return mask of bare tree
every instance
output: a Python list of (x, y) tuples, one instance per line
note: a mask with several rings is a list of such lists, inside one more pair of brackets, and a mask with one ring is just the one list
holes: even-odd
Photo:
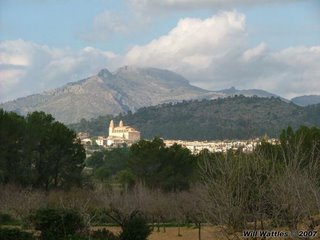
[(23, 188), (11, 185), (4, 186), (0, 186), (0, 212), (9, 214), (17, 218), (23, 219), (36, 209), (37, 209), (46, 205), (45, 197), (45, 193), (31, 188)]

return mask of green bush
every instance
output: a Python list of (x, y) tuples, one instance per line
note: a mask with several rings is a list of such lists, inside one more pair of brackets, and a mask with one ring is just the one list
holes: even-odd
[(69, 236), (63, 240), (89, 240), (87, 239), (94, 240), (118, 240), (118, 237), (111, 232), (111, 231), (103, 229), (104, 230), (100, 230), (89, 232), (84, 232), (72, 235), (73, 236)]
[(27, 232), (21, 231), (20, 229), (14, 228), (13, 229), (7, 228), (0, 228), (0, 239), (3, 240), (34, 240), (34, 238), (32, 234)]
[(78, 212), (72, 209), (62, 209), (45, 208), (39, 209), (36, 213), (30, 216), (30, 222), (34, 225), (35, 229), (41, 231), (41, 240), (54, 240), (63, 239), (69, 236), (71, 236), (78, 232), (83, 231), (84, 227), (83, 219)]
[(152, 231), (150, 226), (148, 226), (147, 221), (140, 215), (133, 215), (128, 218), (128, 219), (124, 221), (122, 228), (122, 232), (120, 233), (119, 238), (121, 240), (146, 240)]
[(101, 230), (93, 231), (91, 234), (92, 239), (99, 240), (118, 240), (118, 237), (111, 232), (111, 231), (104, 229)]
[(10, 214), (6, 214), (2, 213), (0, 215), (0, 225), (13, 225), (17, 223), (17, 219), (16, 221)]

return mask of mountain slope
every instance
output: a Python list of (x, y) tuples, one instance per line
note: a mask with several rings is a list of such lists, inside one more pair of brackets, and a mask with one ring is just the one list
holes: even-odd
[[(275, 97), (275, 98), (279, 97), (278, 95), (268, 92), (264, 90), (258, 89), (245, 89), (241, 90), (234, 88), (236, 87), (231, 87), (231, 88), (218, 91), (219, 92), (226, 95), (227, 96), (231, 96), (242, 95), (248, 97), (255, 96), (268, 98)], [(287, 101), (286, 99), (281, 98), (282, 100)]]
[(319, 104), (320, 102), (320, 95), (306, 95), (297, 97), (291, 99), (292, 102), (300, 106), (306, 106), (315, 104)]
[[(101, 70), (97, 75), (77, 82), (71, 83), (59, 88), (39, 94), (29, 96), (5, 103), (0, 104), (0, 107), (8, 111), (14, 111), (23, 114), (33, 111), (44, 111), (51, 114), (58, 120), (67, 123), (76, 122), (83, 118), (89, 119), (100, 115), (111, 114), (117, 114), (130, 110), (134, 111), (140, 107), (197, 98), (210, 92), (190, 85), (186, 79), (179, 75), (170, 71), (151, 68), (142, 68), (124, 67), (112, 74), (106, 69)], [(217, 97), (221, 95), (216, 94)]]
[[(136, 113), (123, 116), (117, 116), (114, 121), (118, 122), (121, 118), (127, 124), (131, 125), (140, 130), (144, 138), (151, 138), (158, 136), (168, 139), (201, 140), (224, 139), (246, 139), (255, 137), (259, 137), (266, 134), (272, 137), (278, 137), (281, 130), (289, 126), (296, 128), (301, 125), (314, 126), (320, 126), (320, 105), (316, 105), (304, 108), (291, 103), (287, 103), (278, 98), (263, 98), (239, 96), (213, 100), (192, 101), (174, 104), (167, 104), (139, 109)], [(87, 121), (70, 126), (77, 131), (85, 131), (89, 132), (93, 135), (105, 135), (111, 116), (106, 116), (87, 122)]]
[(268, 97), (274, 97), (275, 95), (262, 90), (238, 90), (234, 88), (220, 91), (209, 91), (190, 85), (188, 81), (183, 77), (171, 71), (153, 68), (138, 68), (125, 66), (112, 73), (106, 69), (102, 69), (97, 75), (75, 82), (67, 84), (64, 86), (53, 90), (25, 97), (12, 101), (0, 104), (0, 107), (8, 111), (13, 111), (23, 115), (33, 111), (43, 111), (47, 113), (51, 113), (56, 119), (65, 123), (74, 123), (80, 121), (82, 118), (89, 119), (108, 114), (114, 115), (132, 110), (133, 112), (142, 107), (158, 105), (163, 103), (176, 102), (184, 100), (199, 99), (214, 99), (237, 95)]

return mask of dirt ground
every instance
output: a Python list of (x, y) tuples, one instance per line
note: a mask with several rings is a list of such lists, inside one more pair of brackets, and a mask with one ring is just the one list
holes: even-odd
[[(152, 233), (147, 240), (198, 240), (198, 229), (191, 227), (181, 227), (180, 232), (182, 236), (178, 236), (178, 227), (167, 227), (164, 233), (162, 227), (160, 232), (154, 231)], [(241, 236), (242, 234), (238, 232), (238, 236), (231, 235), (227, 235), (226, 231), (221, 228), (222, 227), (216, 226), (203, 226), (201, 232), (201, 240), (239, 240), (245, 239), (249, 240), (254, 238), (245, 238)], [(115, 233), (119, 233), (120, 229), (119, 227), (104, 227), (107, 229)], [(317, 236), (309, 239), (320, 240), (320, 226), (316, 227), (317, 232)], [(266, 239), (275, 240), (281, 240), (285, 239), (289, 240), (293, 238), (283, 238), (271, 237)], [(278, 229), (278, 231), (289, 231), (284, 229)], [(299, 238), (302, 239), (307, 239), (305, 238)], [(101, 227), (96, 227), (99, 228), (101, 229)], [(304, 227), (301, 229), (305, 229)]]
[[(181, 236), (178, 236), (178, 228), (176, 227), (167, 227), (164, 233), (162, 227), (158, 233), (157, 230), (153, 231), (151, 235), (150, 235), (148, 239), (151, 240), (198, 240), (198, 230), (197, 228), (189, 227), (182, 227), (180, 228), (180, 232)], [(225, 237), (223, 232), (220, 227), (207, 226), (203, 226), (201, 232), (201, 240), (226, 240), (229, 239)], [(104, 227), (107, 229), (115, 233), (119, 233), (120, 229), (119, 227)]]

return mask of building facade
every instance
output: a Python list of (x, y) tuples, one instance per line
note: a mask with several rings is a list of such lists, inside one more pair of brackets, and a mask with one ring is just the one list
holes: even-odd
[(124, 125), (122, 119), (117, 127), (115, 125), (113, 120), (111, 120), (109, 126), (109, 132), (107, 140), (107, 144), (108, 146), (115, 145), (126, 144), (130, 145), (140, 140), (140, 132), (133, 128), (129, 126)]

